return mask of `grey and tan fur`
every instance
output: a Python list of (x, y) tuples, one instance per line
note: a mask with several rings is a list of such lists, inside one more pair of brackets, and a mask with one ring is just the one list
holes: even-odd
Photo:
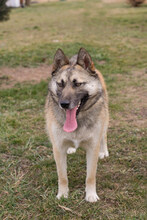
[[(103, 77), (100, 72), (96, 70), (90, 56), (84, 48), (81, 48), (78, 54), (73, 57), (69, 60), (64, 54), (62, 50), (58, 49), (55, 55), (53, 64), (52, 77), (49, 83), (49, 92), (47, 97), (45, 109), (46, 121), (46, 129), (53, 146), (54, 157), (56, 162), (58, 177), (58, 192), (57, 197), (59, 200), (62, 196), (66, 198), (68, 197), (68, 193), (67, 162), (67, 153), (74, 153), (78, 147), (83, 147), (86, 151), (87, 166), (86, 189), (85, 187), (86, 195), (86, 201), (92, 202), (96, 202), (99, 198), (96, 192), (96, 174), (98, 158), (103, 158), (108, 156), (107, 141), (107, 131), (109, 118), (108, 107), (108, 100), (106, 88)], [(66, 113), (67, 111), (71, 112), (76, 106), (76, 118), (74, 122), (77, 123), (76, 129), (69, 132), (64, 131), (63, 127), (66, 120)], [(67, 125), (67, 130), (69, 129)]]

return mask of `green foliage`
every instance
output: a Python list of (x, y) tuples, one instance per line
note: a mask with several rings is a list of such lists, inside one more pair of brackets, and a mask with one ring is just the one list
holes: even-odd
[(0, 3), (0, 21), (4, 21), (9, 19), (10, 8), (9, 7), (8, 8), (6, 4), (7, 0), (1, 0)]

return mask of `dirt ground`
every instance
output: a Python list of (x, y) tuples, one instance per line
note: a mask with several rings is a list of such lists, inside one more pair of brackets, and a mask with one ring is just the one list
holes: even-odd
[[(129, 0), (101, 0), (105, 3), (115, 3), (122, 2), (126, 2)], [(49, 2), (57, 2), (60, 0), (36, 0), (36, 2), (40, 3)], [(75, 1), (73, 0), (65, 0), (68, 1)], [(144, 2), (147, 3), (147, 0)], [(76, 1), (78, 0), (74, 0)]]
[[(103, 2), (108, 3), (114, 3), (119, 2), (123, 2), (126, 0), (102, 0)], [(57, 2), (61, 0), (36, 0), (36, 2), (40, 3), (49, 2)], [(75, 1), (73, 0), (65, 0), (68, 1)]]
[(14, 68), (4, 67), (0, 68), (0, 88), (4, 89), (11, 88), (17, 83), (30, 82), (34, 83), (38, 82), (37, 83), (43, 80), (45, 80), (49, 77), (51, 76), (51, 69), (52, 67), (47, 65), (43, 65), (36, 68), (30, 68), (20, 67)]
[[(53, 2), (66, 1), (78, 1), (76, 0), (36, 0), (34, 1), (40, 3), (49, 2)], [(84, 1), (85, 0), (83, 0), (83, 1)]]
[(125, 2), (125, 0), (103, 0), (104, 3), (114, 3), (121, 2)]

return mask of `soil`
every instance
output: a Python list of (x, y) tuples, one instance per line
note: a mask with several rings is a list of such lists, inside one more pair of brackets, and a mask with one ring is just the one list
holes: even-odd
[[(116, 3), (123, 2), (128, 3), (130, 1), (128, 0), (103, 0), (104, 3)], [(143, 3), (147, 4), (147, 0), (145, 0), (145, 2)]]
[(51, 76), (51, 70), (52, 66), (43, 65), (36, 68), (30, 68), (20, 67), (14, 68), (4, 67), (0, 68), (0, 88), (5, 89), (14, 87), (16, 83), (22, 83), (26, 82), (37, 83), (43, 80), (45, 80)]
[(124, 0), (103, 0), (104, 3), (113, 3), (124, 2)]
[[(105, 3), (116, 3), (123, 2), (127, 3), (129, 1), (127, 0), (101, 0)], [(52, 2), (57, 2), (60, 0), (34, 0), (35, 3), (39, 3)], [(147, 0), (143, 3), (147, 4)], [(73, 0), (65, 0), (68, 1), (75, 1)], [(77, 1), (79, 0), (75, 0)], [(83, 1), (84, 3), (84, 0)]]

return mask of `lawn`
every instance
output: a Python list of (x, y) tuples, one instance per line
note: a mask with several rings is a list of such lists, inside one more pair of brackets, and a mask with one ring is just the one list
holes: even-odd
[[(12, 10), (9, 21), (0, 23), (0, 219), (73, 219), (141, 219), (146, 219), (145, 197), (146, 193), (145, 188), (146, 163), (145, 158), (145, 145), (147, 141), (147, 126), (146, 95), (147, 71), (146, 67), (147, 53), (147, 8), (145, 4), (138, 8), (133, 8), (122, 2), (107, 4), (102, 1), (94, 0), (82, 1), (63, 1), (40, 4), (33, 4), (30, 8)], [(11, 86), (10, 78), (3, 72), (6, 67), (11, 71), (16, 72), (21, 68), (32, 71), (45, 66), (47, 71), (49, 66), (52, 62), (55, 51), (60, 46), (69, 57), (76, 53), (80, 47), (85, 47), (90, 53), (96, 66), (103, 74), (107, 85), (109, 97), (110, 121), (108, 136), (108, 143), (110, 158), (98, 161), (97, 182), (97, 191), (101, 201), (92, 204), (85, 202), (84, 195), (86, 168), (85, 152), (79, 148), (75, 154), (68, 156), (68, 170), (70, 194), (68, 199), (56, 200), (57, 186), (57, 174), (51, 145), (45, 132), (44, 111), (44, 106), (47, 89), (48, 79), (34, 82), (30, 81), (20, 83), (16, 80), (15, 85)]]

